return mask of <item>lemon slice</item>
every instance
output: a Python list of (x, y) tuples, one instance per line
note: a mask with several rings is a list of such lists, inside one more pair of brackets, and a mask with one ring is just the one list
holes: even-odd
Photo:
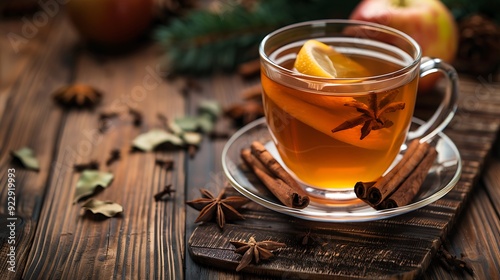
[(320, 77), (329, 78), (356, 78), (369, 76), (368, 71), (362, 66), (348, 57), (338, 52), (332, 47), (316, 40), (308, 40), (299, 51), (294, 66), (297, 71), (303, 74)]

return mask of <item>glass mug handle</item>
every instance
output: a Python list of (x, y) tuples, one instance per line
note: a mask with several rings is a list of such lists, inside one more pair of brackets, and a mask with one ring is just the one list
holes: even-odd
[(409, 140), (417, 138), (421, 138), (420, 142), (427, 142), (443, 130), (451, 121), (457, 109), (458, 91), (458, 75), (455, 69), (450, 65), (437, 58), (433, 58), (423, 57), (420, 67), (420, 78), (424, 77), (429, 74), (437, 72), (442, 72), (448, 80), (445, 95), (441, 103), (431, 118), (417, 129), (408, 133), (408, 138)]

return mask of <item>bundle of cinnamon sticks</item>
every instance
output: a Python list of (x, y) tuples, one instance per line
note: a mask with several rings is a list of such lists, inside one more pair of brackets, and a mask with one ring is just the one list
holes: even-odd
[(246, 164), (274, 196), (287, 207), (302, 209), (309, 205), (310, 200), (306, 193), (297, 182), (274, 158), (267, 150), (261, 142), (253, 141), (249, 149), (241, 149), (241, 157)]
[(357, 182), (354, 188), (357, 197), (364, 201), (376, 209), (387, 209), (410, 204), (419, 191), (425, 179), (437, 156), (437, 150), (427, 142), (420, 143), (419, 139), (414, 139), (408, 146), (407, 150), (398, 164), (384, 176), (380, 177), (377, 181), (371, 182)]

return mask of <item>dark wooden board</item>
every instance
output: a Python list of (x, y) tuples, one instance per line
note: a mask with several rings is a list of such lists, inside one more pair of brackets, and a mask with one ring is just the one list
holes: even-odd
[[(487, 87), (472, 80), (465, 79), (461, 80), (461, 97), (455, 118), (445, 132), (456, 144), (461, 154), (464, 167), (461, 178), (452, 191), (440, 200), (416, 211), (396, 217), (379, 221), (356, 223), (321, 223), (302, 220), (273, 212), (252, 203), (244, 213), (245, 221), (229, 224), (222, 230), (210, 223), (201, 225), (196, 228), (189, 239), (188, 248), (193, 259), (199, 263), (228, 270), (234, 270), (241, 256), (234, 253), (230, 240), (247, 240), (252, 235), (258, 240), (273, 240), (286, 243), (288, 247), (277, 252), (275, 259), (257, 265), (251, 264), (242, 271), (268, 276), (328, 279), (332, 277), (345, 278), (374, 279), (378, 278), (411, 279), (421, 275), (426, 269), (441, 244), (441, 240), (447, 236), (465, 206), (470, 194), (475, 186), (496, 138), (500, 122), (500, 91), (498, 87)], [(309, 231), (320, 240), (306, 247), (299, 243), (298, 236)], [(432, 106), (426, 106), (426, 102), (436, 98), (432, 97), (425, 97), (417, 112), (425, 116)]]

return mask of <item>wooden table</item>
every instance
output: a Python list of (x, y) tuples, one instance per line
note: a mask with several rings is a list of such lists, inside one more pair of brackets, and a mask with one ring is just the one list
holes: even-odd
[[(225, 107), (242, 100), (238, 93), (244, 88), (254, 84), (256, 80), (246, 80), (237, 75), (217, 74), (196, 80), (200, 88), (186, 91), (186, 79), (163, 80), (165, 75), (159, 64), (162, 50), (154, 44), (146, 44), (133, 52), (116, 56), (92, 53), (85, 49), (64, 16), (56, 16), (47, 24), (38, 28), (35, 36), (14, 42), (8, 34), (23, 34), (23, 21), (7, 19), (0, 22), (0, 168), (1, 229), (0, 271), (2, 279), (222, 279), (271, 279), (267, 277), (212, 268), (195, 262), (188, 253), (188, 239), (197, 226), (194, 221), (199, 213), (184, 203), (199, 197), (198, 189), (204, 187), (216, 192), (224, 186), (220, 157), (226, 139), (209, 140), (206, 136), (193, 160), (183, 151), (160, 153), (129, 153), (131, 140), (138, 134), (162, 125), (157, 118), (157, 112), (172, 118), (194, 114), (200, 101), (207, 98), (216, 99)], [(496, 143), (480, 168), (482, 172), (444, 243), (450, 253), (466, 261), (474, 270), (474, 276), (444, 269), (438, 258), (434, 258), (420, 277), (424, 279), (500, 279), (500, 144)], [(96, 195), (97, 199), (114, 201), (124, 206), (123, 215), (108, 219), (95, 219), (83, 213), (79, 204), (73, 204), (74, 188), (79, 175), (72, 170), (73, 164), (95, 160), (104, 163), (112, 149), (120, 149), (122, 158), (108, 167), (101, 163), (101, 169), (111, 171), (116, 176), (110, 187)], [(105, 93), (103, 102), (94, 110), (64, 111), (52, 101), (51, 94), (56, 88), (75, 82), (90, 84)], [(500, 86), (492, 76), (461, 77), (467, 86), (479, 89), (474, 98), (481, 99), (486, 93), (499, 96), (483, 110), (492, 122), (478, 123), (481, 127), (497, 129), (499, 120), (494, 113), (500, 110)], [(8, 271), (8, 255), (7, 202), (6, 179), (9, 168), (15, 168), (16, 180), (16, 260), (15, 273)], [(42, 166), (39, 172), (28, 171), (14, 165), (8, 152), (24, 146), (33, 148)], [(124, 112), (104, 134), (97, 130), (97, 113), (108, 110)], [(168, 202), (154, 202), (153, 195), (171, 183), (176, 192)], [(143, 112), (143, 125), (135, 128), (126, 113), (128, 106)], [(158, 158), (174, 160), (173, 172), (165, 172), (153, 163)], [(217, 123), (218, 128), (224, 129), (230, 124), (226, 119)]]

